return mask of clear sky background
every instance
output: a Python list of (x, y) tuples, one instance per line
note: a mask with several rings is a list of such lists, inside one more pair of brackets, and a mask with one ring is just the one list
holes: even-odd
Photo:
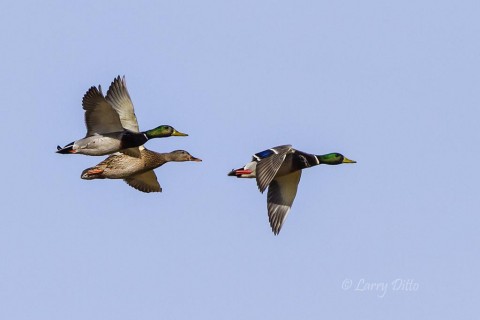
[[(479, 313), (479, 211), (480, 1), (49, 1), (4, 2), (0, 12), (1, 42), (0, 103), (3, 113), (1, 130), (3, 186), (0, 219), (0, 319), (471, 319)], [(90, 86), (101, 84), (105, 91), (116, 75), (125, 75), (141, 130), (168, 123), (190, 137), (157, 139), (147, 143), (150, 149), (162, 152), (184, 149), (204, 162), (172, 163), (155, 170), (165, 192), (148, 194), (136, 191), (119, 180), (80, 180), (82, 170), (101, 161), (103, 157), (55, 155), (56, 144), (65, 144), (86, 134), (80, 100)], [(355, 165), (321, 166), (305, 170), (293, 208), (279, 236), (273, 235), (268, 224), (265, 194), (259, 194), (254, 181), (227, 177), (228, 171), (246, 164), (253, 153), (281, 144), (290, 144), (302, 151), (319, 154), (337, 151), (359, 162)]]

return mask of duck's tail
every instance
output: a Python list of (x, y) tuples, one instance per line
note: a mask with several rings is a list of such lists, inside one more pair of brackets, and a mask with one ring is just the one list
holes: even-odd
[(84, 170), (83, 171), (81, 175), (81, 179), (89, 180), (96, 179), (105, 179), (105, 178), (102, 174), (104, 170), (96, 167), (92, 167)]
[(56, 153), (65, 154), (69, 154), (76, 153), (75, 149), (74, 151), (73, 148), (74, 142), (73, 142), (63, 147), (57, 146), (57, 150)]

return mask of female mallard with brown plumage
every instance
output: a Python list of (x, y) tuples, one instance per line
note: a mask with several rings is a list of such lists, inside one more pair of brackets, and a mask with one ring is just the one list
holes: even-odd
[(162, 190), (153, 169), (157, 168), (168, 162), (176, 162), (191, 161), (200, 162), (202, 160), (192, 156), (187, 151), (181, 150), (176, 150), (169, 153), (159, 153), (151, 151), (142, 146), (139, 148), (140, 157), (134, 157), (121, 153), (116, 153), (110, 156), (106, 159), (95, 166), (84, 170), (80, 178), (88, 180), (97, 179), (123, 179), (127, 184), (136, 189), (143, 192), (161, 192)]

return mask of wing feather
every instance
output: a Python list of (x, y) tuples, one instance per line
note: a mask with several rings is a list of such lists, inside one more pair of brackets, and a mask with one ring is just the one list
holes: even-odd
[(134, 110), (133, 103), (128, 92), (126, 84), (125, 77), (120, 78), (118, 75), (111, 84), (107, 92), (106, 99), (118, 113), (122, 126), (126, 129), (130, 130), (134, 132), (139, 132), (139, 128), (137, 120)]
[(259, 190), (263, 193), (272, 181), (285, 160), (286, 156), (292, 149), (291, 145), (282, 146), (273, 148), (272, 149), (276, 151), (267, 157), (260, 160), (259, 161), (256, 168), (256, 179)]
[(118, 114), (107, 101), (103, 95), (100, 86), (98, 87), (92, 87), (87, 91), (82, 100), (83, 109), (85, 110), (85, 122), (87, 129), (87, 137), (97, 134), (102, 134), (114, 132), (120, 132), (124, 130), (123, 128)]
[(151, 192), (161, 192), (162, 190), (158, 181), (156, 175), (152, 169), (143, 173), (135, 175), (128, 177), (123, 180), (130, 186), (140, 191), (148, 193)]
[(267, 199), (268, 215), (271, 228), (276, 236), (279, 232), (290, 210), (296, 195), (298, 186), (301, 176), (301, 170), (299, 170), (284, 176), (275, 178), (269, 185)]

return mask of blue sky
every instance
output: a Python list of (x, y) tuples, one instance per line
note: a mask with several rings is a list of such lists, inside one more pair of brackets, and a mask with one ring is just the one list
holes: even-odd
[[(418, 1), (414, 2), (354, 1), (162, 1), (112, 2), (16, 1), (4, 5), (0, 14), (2, 50), (1, 97), (4, 115), (0, 139), (4, 148), (2, 160), (4, 183), (0, 217), (0, 319), (382, 319), (469, 318), (478, 313), (478, 234), (480, 201), (478, 195), (480, 51), (480, 4), (475, 1)], [(81, 181), (82, 170), (101, 161), (103, 157), (55, 155), (55, 148), (85, 135), (81, 97), (90, 86), (101, 84), (105, 90), (116, 75), (125, 75), (141, 130), (167, 123), (190, 136), (185, 138), (157, 139), (148, 143), (150, 149), (163, 152), (184, 149), (204, 161), (200, 163), (172, 163), (155, 170), (164, 193), (143, 194), (115, 180)], [(302, 151), (320, 154), (337, 151), (359, 162), (355, 165), (321, 166), (305, 170), (293, 208), (279, 236), (271, 233), (266, 212), (266, 195), (259, 194), (254, 181), (229, 178), (227, 172), (248, 162), (253, 153), (281, 144), (290, 144)]]

